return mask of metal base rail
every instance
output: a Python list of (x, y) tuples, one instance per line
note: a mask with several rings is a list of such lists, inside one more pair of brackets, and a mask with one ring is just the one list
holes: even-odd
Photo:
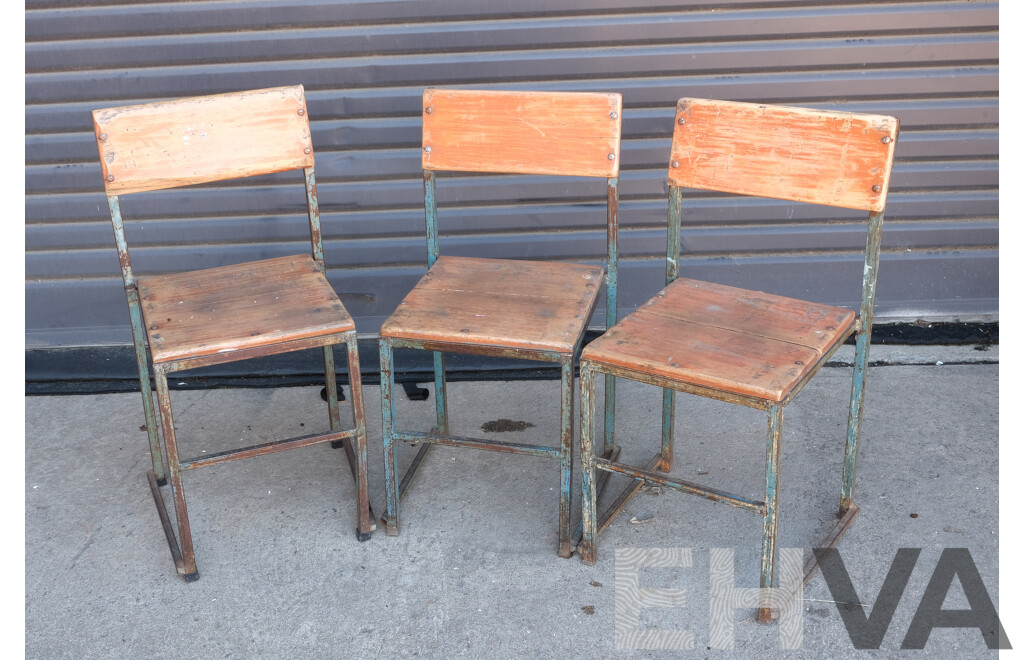
[[(339, 446), (345, 449), (347, 461), (354, 481), (357, 480), (356, 464), (354, 452), (349, 441), (356, 433), (355, 429), (345, 431), (311, 435), (275, 441), (238, 449), (229, 450), (179, 462), (182, 471), (240, 459), (271, 454), (295, 448), (328, 442), (333, 446)], [(167, 478), (158, 478), (152, 469), (147, 472), (147, 477), (176, 570), (188, 582), (193, 582), (199, 579), (199, 572), (186, 573), (183, 557), (171, 522), (166, 503), (159, 488), (167, 485)], [(360, 532), (357, 525), (356, 532), (359, 542), (369, 541), (372, 532), (376, 530), (376, 517), (371, 504), (369, 511), (371, 526), (369, 532)]]

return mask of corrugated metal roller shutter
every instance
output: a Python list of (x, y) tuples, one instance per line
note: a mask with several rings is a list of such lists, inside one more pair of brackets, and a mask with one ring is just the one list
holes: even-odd
[[(129, 343), (128, 319), (90, 124), (91, 109), (159, 99), (299, 83), (305, 84), (313, 130), (329, 275), (363, 333), (373, 333), (426, 268), (420, 170), (420, 95), (427, 85), (620, 92), (624, 98), (621, 190), (622, 309), (627, 311), (658, 289), (663, 277), (666, 169), (674, 103), (681, 95), (791, 104), (898, 115), (903, 124), (887, 214), (878, 299), (880, 318), (981, 317), (997, 313), (998, 157), (998, 10), (996, 2), (655, 2), (648, 0), (524, 0), (513, 4), (453, 0), (378, 2), (248, 1), (126, 4), (29, 0), (26, 15), (26, 327), (28, 347)], [(842, 304), (858, 300), (864, 231), (860, 216), (772, 201), (694, 194), (687, 198), (684, 275)], [(276, 175), (224, 185), (140, 195), (123, 199), (129, 242), (139, 272), (202, 268), (307, 250), (302, 197), (294, 176)], [(519, 258), (598, 259), (603, 250), (603, 186), (593, 181), (494, 176), (440, 176), (442, 253)]]

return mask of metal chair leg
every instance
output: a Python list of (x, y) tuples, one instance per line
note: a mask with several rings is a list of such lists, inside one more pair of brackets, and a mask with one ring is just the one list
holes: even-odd
[(387, 536), (397, 536), (399, 532), (399, 494), (397, 478), (397, 468), (394, 441), (394, 414), (395, 410), (393, 396), (394, 384), (393, 361), (393, 351), (389, 341), (382, 337), (380, 341), (380, 379), (382, 410), (382, 429), (386, 498), (386, 512), (383, 521)]
[(324, 345), (323, 352), (325, 375), (325, 387), (327, 394), (327, 398), (330, 427), (331, 431), (336, 431), (341, 428), (339, 404), (338, 399), (338, 390), (336, 382), (335, 359), (334, 361), (333, 345)]
[(561, 445), (560, 468), (559, 530), (559, 541), (558, 556), (568, 559), (572, 554), (571, 524), (572, 480), (574, 463), (573, 448), (574, 392), (573, 358), (570, 354), (561, 364)]
[(433, 354), (434, 370), (435, 396), (436, 420), (437, 420), (436, 432), (441, 435), (449, 435), (447, 400), (445, 366), (445, 362), (444, 353), (435, 351)]
[(365, 412), (363, 401), (359, 360), (356, 334), (352, 332), (347, 339), (349, 384), (352, 400), (352, 406), (355, 435), (352, 441), (354, 449), (357, 497), (357, 537), (360, 542), (370, 539), (370, 534), (375, 528), (375, 522), (371, 516), (368, 493), (368, 468)]
[(582, 473), (582, 535), (579, 547), (582, 561), (588, 564), (596, 563), (597, 509), (597, 476), (593, 462), (594, 456), (593, 446), (596, 386), (593, 371), (584, 364), (581, 364), (580, 371), (581, 413), (581, 434), (580, 438)]
[(859, 434), (863, 411), (864, 389), (870, 342), (870, 331), (861, 330), (857, 335), (854, 368), (854, 374), (848, 423), (847, 440), (844, 459), (842, 491), (840, 501), (840, 514), (844, 514), (849, 511), (853, 503), (857, 459), (859, 448)]
[(161, 369), (157, 368), (155, 372), (157, 399), (168, 460), (169, 478), (173, 497), (178, 530), (178, 540), (182, 561), (181, 565), (176, 565), (177, 572), (183, 575), (186, 581), (195, 581), (198, 576), (185, 496), (181, 479), (181, 473), (166, 375)]
[(666, 473), (671, 471), (673, 463), (674, 453), (674, 428), (675, 406), (675, 391), (669, 388), (663, 388), (662, 425), (662, 434), (661, 457), (658, 466), (659, 470)]
[(167, 482), (158, 428), (158, 423), (153, 401), (145, 342), (145, 334), (143, 326), (137, 291), (133, 289), (129, 294), (129, 306), (134, 346), (140, 382), (140, 389), (143, 401), (147, 432), (148, 436), (154, 475), (159, 486), (164, 486)]
[(616, 378), (609, 374), (605, 374), (604, 397), (605, 395), (604, 426), (604, 435), (601, 450), (598, 455), (605, 456), (609, 450), (614, 449), (615, 445), (615, 416), (616, 394)]
[[(778, 404), (770, 404), (767, 409), (769, 422), (766, 455), (766, 477), (764, 509), (764, 522), (760, 585), (762, 589), (775, 587), (775, 559), (778, 531), (777, 520), (781, 443), (783, 419), (783, 407)], [(771, 621), (771, 607), (762, 599), (757, 616), (761, 622)]]

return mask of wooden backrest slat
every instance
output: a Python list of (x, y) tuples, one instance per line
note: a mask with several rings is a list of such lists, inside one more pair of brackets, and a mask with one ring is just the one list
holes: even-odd
[(813, 203), (878, 212), (884, 209), (899, 124), (893, 117), (702, 99), (683, 98), (678, 102), (668, 178), (670, 185)]
[(518, 174), (546, 174), (603, 177), (617, 177), (619, 170), (622, 102), (619, 94), (599, 93), (528, 92), (428, 89), (423, 93), (423, 169)]
[(115, 195), (169, 188), (308, 167), (313, 166), (313, 153), (303, 86), (290, 86), (95, 110), (92, 114), (107, 195)]

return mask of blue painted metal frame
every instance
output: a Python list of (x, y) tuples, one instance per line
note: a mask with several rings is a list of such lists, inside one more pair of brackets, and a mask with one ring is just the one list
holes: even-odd
[[(558, 556), (570, 557), (574, 549), (570, 532), (573, 470), (574, 361), (580, 350), (581, 336), (569, 355), (551, 352), (459, 346), (436, 346), (428, 342), (380, 337), (380, 350), (383, 450), (385, 467), (386, 513), (382, 520), (388, 535), (397, 535), (400, 530), (400, 499), (429, 447), (435, 444), (556, 458), (560, 460)], [(547, 447), (452, 436), (449, 432), (444, 357), (444, 349), (560, 363), (560, 447)], [(404, 432), (395, 429), (394, 368), (394, 347), (433, 350), (436, 425), (430, 433)], [(607, 220), (606, 315), (608, 328), (617, 318), (618, 249), (618, 177), (607, 179)], [(436, 196), (436, 177), (432, 170), (423, 170), (424, 204), (428, 268), (433, 266), (439, 255), (439, 239)], [(399, 441), (425, 444), (399, 484), (395, 443)], [(613, 444), (614, 424), (614, 375), (606, 378), (605, 420), (607, 435)]]
[[(582, 491), (582, 532), (578, 546), (583, 560), (588, 563), (596, 562), (596, 536), (606, 527), (643, 483), (663, 485), (759, 513), (764, 516), (760, 587), (767, 588), (775, 587), (775, 560), (778, 531), (777, 519), (783, 410), (801, 388), (838, 349), (841, 340), (815, 366), (803, 382), (780, 403), (730, 396), (705, 388), (684, 386), (641, 373), (581, 360), (581, 461), (583, 470)], [(673, 459), (675, 393), (676, 389), (700, 395), (764, 409), (768, 415), (764, 502), (759, 502), (681, 480), (668, 479), (648, 470), (635, 468), (596, 456), (594, 448), (594, 399), (596, 395), (595, 375), (600, 372), (610, 379), (613, 373), (634, 380), (660, 385), (663, 390), (661, 451), (652, 462), (662, 472), (670, 472)], [(869, 214), (861, 304), (855, 328), (856, 350), (839, 511), (840, 521), (829, 535), (825, 547), (836, 544), (858, 511), (853, 498), (865, 382), (877, 284), (883, 212), (874, 212)], [(666, 264), (666, 286), (678, 278), (679, 273), (682, 191), (679, 187), (669, 186)], [(596, 473), (598, 469), (633, 477), (637, 481), (623, 493), (602, 520), (598, 520)], [(763, 601), (759, 609), (759, 620), (771, 621), (771, 607)], [(812, 560), (805, 569), (805, 582), (818, 564)]]
[[(368, 478), (365, 417), (355, 331), (291, 342), (286, 351), (322, 347), (331, 433), (304, 436), (206, 455), (195, 459), (181, 460), (178, 453), (167, 381), (168, 373), (277, 352), (282, 348), (246, 350), (156, 364), (152, 370), (164, 447), (157, 426), (157, 414), (153, 403), (146, 335), (137, 284), (131, 263), (118, 196), (108, 196), (108, 204), (128, 303), (153, 467), (149, 475), (151, 488), (177, 571), (188, 581), (199, 579), (181, 475), (183, 471), (223, 462), (262, 455), (323, 442), (342, 442), (357, 486), (358, 538), (365, 541), (376, 528), (366, 486)], [(347, 349), (354, 428), (341, 431), (341, 424), (333, 347), (334, 343), (346, 343)], [(326, 273), (314, 168), (304, 168), (305, 185), (312, 255), (321, 272)], [(176, 539), (160, 489), (170, 482), (178, 532)]]

